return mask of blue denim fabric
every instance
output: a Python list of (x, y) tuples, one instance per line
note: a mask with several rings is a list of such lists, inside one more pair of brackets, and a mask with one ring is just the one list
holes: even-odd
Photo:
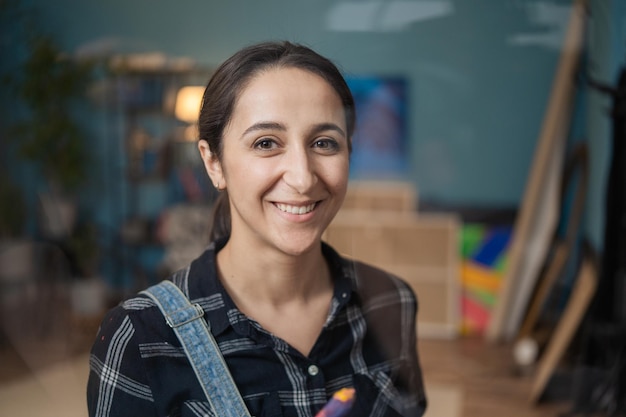
[(175, 332), (183, 347), (215, 415), (221, 417), (251, 417), (225, 363), (218, 346), (210, 332), (209, 324), (203, 318), (204, 312), (201, 306), (197, 304), (191, 304), (188, 299), (177, 286), (170, 281), (164, 281), (142, 292), (153, 299), (163, 313), (168, 324)]

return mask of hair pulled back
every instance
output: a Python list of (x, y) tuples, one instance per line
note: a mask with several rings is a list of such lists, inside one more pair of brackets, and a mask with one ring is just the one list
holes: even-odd
[[(223, 132), (230, 121), (236, 102), (242, 91), (253, 78), (263, 71), (273, 68), (298, 68), (320, 76), (336, 91), (342, 102), (345, 113), (349, 149), (351, 149), (351, 139), (355, 126), (355, 106), (351, 92), (339, 70), (331, 61), (305, 46), (288, 42), (265, 42), (243, 48), (221, 64), (214, 73), (209, 81), (204, 93), (198, 122), (199, 138), (206, 141), (212, 154), (221, 161), (223, 154)], [(213, 210), (210, 239), (213, 240), (230, 235), (230, 211), (227, 191), (223, 191), (217, 198)]]

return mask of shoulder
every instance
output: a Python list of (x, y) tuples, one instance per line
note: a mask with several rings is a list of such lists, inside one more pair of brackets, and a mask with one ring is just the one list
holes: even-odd
[(417, 299), (414, 291), (404, 279), (388, 271), (362, 261), (348, 259), (346, 261), (352, 270), (356, 286), (357, 291), (363, 302), (367, 306), (373, 307), (373, 304), (392, 305), (403, 305), (408, 308), (416, 308), (417, 304)]
[[(144, 340), (148, 334), (155, 334), (159, 337), (169, 336), (171, 332), (158, 306), (149, 296), (142, 292), (140, 292), (131, 297), (124, 300), (107, 312), (103, 318), (99, 331), (99, 337), (109, 340), (119, 336), (124, 333), (132, 334), (139, 341)], [(186, 292), (186, 288), (182, 283), (180, 277), (176, 274), (168, 279), (175, 283), (182, 291)]]
[(343, 258), (354, 280), (356, 296), (366, 324), (369, 339), (372, 343), (380, 348), (386, 358), (399, 360), (403, 363), (410, 358), (415, 347), (417, 319), (417, 299), (414, 291), (402, 278), (379, 267), (357, 260)]
[[(123, 337), (132, 338), (140, 338), (148, 328), (154, 329), (162, 326), (159, 318), (160, 314), (158, 308), (154, 302), (146, 296), (139, 294), (122, 302), (108, 311), (102, 319), (98, 334), (98, 338), (102, 341), (106, 341), (111, 342)], [(167, 326), (164, 321), (163, 326)]]
[(414, 291), (404, 279), (386, 270), (363, 261), (340, 254), (327, 243), (323, 242), (322, 249), (325, 256), (336, 276), (341, 276), (350, 280), (353, 289), (358, 295), (365, 310), (372, 308), (377, 305), (402, 305), (404, 309), (417, 309), (417, 299)]
[(405, 290), (412, 292), (404, 280), (396, 275), (388, 271), (358, 259), (343, 254), (339, 254), (335, 249), (326, 242), (322, 242), (322, 251), (324, 255), (335, 274), (347, 277), (353, 282), (353, 286), (363, 292), (364, 291), (369, 293), (384, 290), (392, 291)]
[[(162, 338), (170, 339), (173, 334), (156, 302), (146, 293), (149, 289), (164, 284), (161, 281), (123, 301), (117, 306), (108, 312), (102, 324), (102, 328), (110, 332), (114, 331), (127, 320), (137, 333), (138, 342), (148, 342)], [(205, 312), (212, 315), (212, 319), (216, 320), (215, 311), (223, 309), (224, 305), (223, 298), (218, 289), (214, 288), (216, 284), (207, 275), (205, 266), (202, 262), (203, 256), (188, 266), (172, 274), (165, 281), (173, 283), (192, 304), (199, 304)]]

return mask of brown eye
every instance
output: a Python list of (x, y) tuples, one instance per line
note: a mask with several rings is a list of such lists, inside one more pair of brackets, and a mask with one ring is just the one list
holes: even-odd
[(339, 149), (339, 145), (336, 140), (330, 139), (319, 139), (314, 142), (313, 146), (321, 150), (328, 151), (335, 151)]
[(273, 140), (266, 138), (257, 141), (254, 146), (257, 149), (266, 150), (270, 150), (274, 148), (275, 147), (275, 143)]

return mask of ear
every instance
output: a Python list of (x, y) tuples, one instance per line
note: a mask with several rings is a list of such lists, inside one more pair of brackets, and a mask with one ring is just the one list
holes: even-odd
[(208, 142), (205, 140), (198, 140), (198, 148), (206, 170), (213, 184), (218, 190), (222, 190), (226, 188), (226, 183), (221, 164), (218, 158), (210, 151)]

